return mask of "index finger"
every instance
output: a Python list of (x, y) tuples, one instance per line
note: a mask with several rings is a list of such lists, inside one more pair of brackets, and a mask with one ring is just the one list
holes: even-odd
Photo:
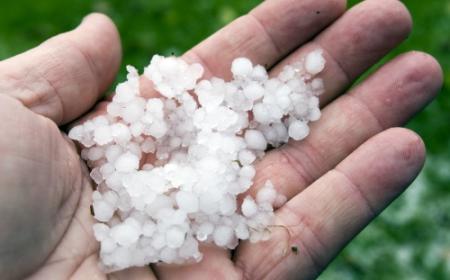
[(205, 68), (206, 75), (212, 75), (228, 79), (231, 75), (229, 71), (232, 60), (237, 57), (242, 56), (250, 58), (254, 63), (264, 65), (268, 68), (272, 66), (300, 45), (306, 42), (339, 17), (346, 9), (346, 0), (305, 0), (301, 1), (289, 0), (278, 0), (276, 1), (266, 1), (247, 14), (237, 19), (196, 46), (186, 53), (184, 57), (187, 61), (201, 63)]

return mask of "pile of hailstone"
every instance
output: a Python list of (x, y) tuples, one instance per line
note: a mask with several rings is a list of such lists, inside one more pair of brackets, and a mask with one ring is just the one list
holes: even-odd
[(308, 122), (317, 120), (320, 116), (318, 95), (323, 91), (323, 81), (315, 76), (323, 70), (325, 63), (321, 50), (316, 50), (294, 65), (285, 66), (277, 78), (269, 78), (266, 69), (259, 65), (254, 66), (247, 58), (236, 58), (231, 65), (233, 80), (227, 82), (219, 78), (197, 81), (203, 76), (203, 67), (198, 64), (189, 65), (180, 58), (154, 56), (149, 66), (145, 68), (144, 76), (152, 81), (160, 97), (147, 99), (140, 95), (139, 74), (135, 68), (128, 66), (127, 81), (118, 85), (112, 102), (108, 105), (106, 114), (87, 121), (71, 130), (68, 136), (83, 145), (82, 156), (91, 168), (91, 177), (98, 186), (93, 195), (94, 216), (98, 222), (93, 228), (96, 238), (101, 244), (100, 255), (102, 264), (111, 271), (158, 262), (175, 263), (201, 260), (202, 254), (199, 249), (199, 242), (213, 243), (223, 248), (234, 249), (240, 240), (258, 241), (268, 239), (268, 228), (272, 223), (274, 205), (284, 203), (285, 198), (276, 192), (269, 180), (254, 197), (244, 195), (252, 185), (255, 174), (254, 161), (263, 156), (268, 146), (276, 147), (292, 138), (299, 141), (309, 134)]

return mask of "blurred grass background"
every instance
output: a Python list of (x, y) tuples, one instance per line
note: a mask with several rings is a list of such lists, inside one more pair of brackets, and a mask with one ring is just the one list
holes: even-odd
[[(439, 60), (445, 71), (445, 85), (439, 98), (413, 120), (408, 126), (417, 132), (424, 138), (429, 153), (425, 169), (410, 189), (395, 202), (351, 243), (338, 257), (319, 279), (450, 279), (450, 57), (450, 0), (403, 0), (413, 15), (415, 26), (411, 37), (389, 55), (383, 62), (402, 52), (413, 49), (429, 52)], [(0, 60), (29, 49), (49, 37), (75, 27), (88, 12), (97, 11), (106, 13), (116, 22), (121, 33), (124, 52), (123, 64), (132, 64), (140, 68), (147, 64), (152, 54), (181, 54), (195, 44), (260, 2), (256, 0), (197, 0), (193, 2), (182, 0), (84, 0), (61, 1), (57, 0), (17, 0), (2, 2), (0, 13)], [(122, 67), (118, 80), (124, 78), (124, 67)], [(349, 6), (361, 1), (349, 0)]]

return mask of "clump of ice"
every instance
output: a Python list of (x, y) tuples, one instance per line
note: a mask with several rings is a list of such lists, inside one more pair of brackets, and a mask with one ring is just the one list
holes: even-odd
[[(72, 129), (68, 136), (84, 145), (82, 155), (91, 168), (91, 177), (98, 186), (93, 195), (94, 216), (99, 221), (93, 228), (96, 239), (101, 242), (100, 258), (103, 265), (111, 271), (158, 262), (181, 263), (191, 260), (201, 261), (202, 254), (199, 250), (199, 242), (208, 242), (224, 248), (234, 249), (240, 240), (260, 241), (268, 238), (268, 227), (272, 222), (274, 205), (281, 205), (286, 199), (278, 194), (270, 181), (253, 197), (245, 194), (252, 185), (255, 174), (254, 161), (263, 156), (269, 145), (276, 147), (291, 139), (300, 140), (309, 134), (308, 123), (320, 117), (318, 96), (323, 90), (323, 81), (315, 76), (323, 70), (325, 65), (321, 50), (316, 50), (294, 65), (287, 65), (278, 76), (270, 79), (264, 67), (256, 65), (246, 58), (236, 58), (230, 67), (234, 77), (230, 82), (217, 78), (198, 81), (204, 72), (200, 64), (190, 65), (179, 58), (154, 56), (143, 75), (152, 81), (162, 98), (145, 99), (140, 95), (138, 71), (129, 65), (127, 81), (118, 85), (113, 100), (107, 107), (107, 113)], [(237, 196), (243, 196), (242, 203), (238, 203)]]

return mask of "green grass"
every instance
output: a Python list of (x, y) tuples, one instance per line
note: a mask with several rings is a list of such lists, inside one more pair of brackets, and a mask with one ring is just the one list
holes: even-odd
[[(383, 62), (405, 51), (418, 50), (429, 52), (441, 62), (445, 73), (445, 84), (440, 97), (408, 125), (425, 139), (429, 155), (425, 170), (411, 188), (368, 227), (344, 250), (321, 277), (323, 279), (450, 279), (450, 189), (450, 82), (450, 0), (404, 0), (413, 15), (415, 25), (413, 33), (409, 39), (390, 54)], [(153, 53), (170, 54), (180, 54), (221, 27), (260, 2), (255, 0), (196, 0), (194, 6), (191, 1), (179, 0), (99, 0), (93, 1), (75, 0), (71, 1), (43, 0), (39, 1), (25, 0), (3, 2), (0, 14), (0, 60), (35, 46), (46, 38), (75, 27), (88, 12), (95, 11), (103, 12), (111, 16), (118, 26), (122, 37), (124, 53), (123, 64), (134, 64), (141, 69), (146, 64)], [(118, 79), (124, 79), (123, 66)], [(360, 1), (348, 1), (352, 4)]]

